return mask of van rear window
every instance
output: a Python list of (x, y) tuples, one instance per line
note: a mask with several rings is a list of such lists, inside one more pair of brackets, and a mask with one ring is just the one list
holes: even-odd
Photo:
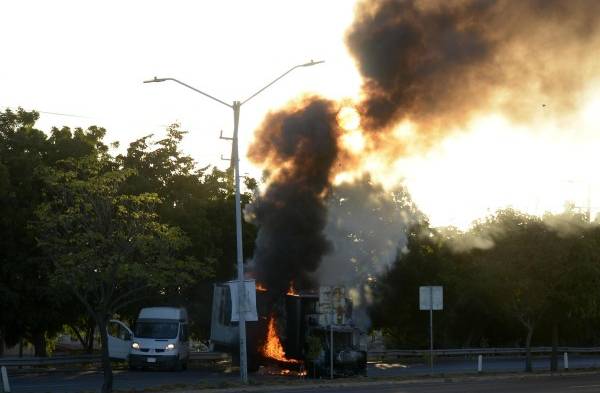
[(177, 337), (178, 331), (178, 323), (170, 322), (137, 322), (135, 329), (135, 336), (141, 338), (168, 339), (172, 339)]

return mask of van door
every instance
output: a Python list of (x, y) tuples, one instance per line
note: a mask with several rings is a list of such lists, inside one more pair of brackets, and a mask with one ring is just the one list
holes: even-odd
[(126, 324), (117, 320), (110, 320), (107, 327), (108, 333), (108, 342), (109, 356), (111, 359), (126, 360), (128, 359), (133, 338), (133, 333)]
[(181, 324), (180, 325), (179, 337), (180, 349), (180, 357), (181, 359), (185, 359), (187, 361), (189, 358), (189, 328), (187, 323)]

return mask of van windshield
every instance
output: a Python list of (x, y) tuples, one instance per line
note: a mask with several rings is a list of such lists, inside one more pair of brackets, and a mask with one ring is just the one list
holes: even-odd
[(174, 322), (137, 322), (135, 329), (135, 336), (141, 338), (168, 339), (172, 339), (177, 337), (178, 329), (178, 323)]

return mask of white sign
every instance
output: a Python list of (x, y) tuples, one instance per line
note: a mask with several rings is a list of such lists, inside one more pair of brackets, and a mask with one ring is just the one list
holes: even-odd
[(419, 294), (420, 310), (443, 310), (443, 286), (421, 286), (419, 289)]
[(346, 289), (342, 286), (321, 286), (319, 289), (319, 301), (318, 305), (319, 309), (319, 324), (323, 326), (334, 324), (340, 325), (349, 323), (348, 319), (352, 316), (346, 315), (347, 308), (346, 297)]
[[(256, 289), (255, 280), (244, 280), (245, 294), (245, 304), (241, 307), (245, 312), (245, 321), (256, 321), (258, 320), (256, 304)], [(239, 281), (231, 281), (226, 284), (229, 286), (231, 297), (232, 312), (231, 317), (231, 321), (239, 321), (238, 302), (238, 295)]]

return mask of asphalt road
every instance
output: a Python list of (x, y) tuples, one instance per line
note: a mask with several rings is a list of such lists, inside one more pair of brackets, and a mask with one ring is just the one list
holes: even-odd
[[(95, 370), (85, 372), (56, 372), (33, 375), (27, 374), (17, 375), (13, 377), (9, 376), (12, 393), (85, 393), (99, 392), (103, 382), (103, 375)], [(176, 387), (176, 386), (193, 385), (208, 381), (216, 381), (232, 379), (239, 380), (238, 376), (229, 376), (220, 372), (213, 372), (198, 370), (189, 370), (182, 372), (152, 371), (132, 371), (116, 370), (114, 374), (114, 390), (142, 390), (146, 388), (157, 387), (165, 385)]]
[[(338, 380), (341, 386), (329, 387), (306, 386), (308, 387), (295, 386), (291, 389), (287, 386), (281, 390), (271, 386), (267, 391), (275, 393), (342, 393), (449, 393), (581, 393), (600, 392), (600, 373), (580, 375), (533, 376), (521, 377), (483, 377), (479, 379), (462, 380), (462, 378), (432, 381), (426, 379), (409, 382), (377, 383), (361, 383), (351, 384)], [(38, 379), (34, 384), (17, 384), (13, 386), (13, 392), (17, 393), (30, 392), (42, 393), (49, 392), (97, 392), (101, 383), (101, 375), (97, 374), (93, 377), (88, 376), (71, 378), (62, 381)], [(144, 379), (146, 383), (140, 383), (140, 378), (131, 378), (131, 373), (122, 372), (116, 375), (115, 389), (136, 389), (140, 390), (151, 385), (161, 385), (172, 379), (175, 373), (137, 373), (137, 377)], [(177, 374), (177, 381), (183, 384), (186, 379), (191, 383), (198, 383), (198, 378), (206, 380), (210, 375), (192, 371)], [(263, 391), (259, 386), (256, 391)], [(172, 383), (173, 388), (178, 387)]]
[[(405, 375), (420, 375), (429, 373), (429, 364), (422, 360), (413, 360), (411, 361), (404, 361), (381, 363), (372, 363), (369, 365), (368, 376), (389, 377)], [(477, 358), (456, 358), (444, 358), (435, 362), (434, 367), (434, 373), (452, 374), (457, 373), (477, 373)], [(524, 370), (525, 366), (525, 361), (523, 357), (483, 357), (483, 371), (496, 373), (507, 372), (519, 372)], [(569, 367), (572, 369), (579, 369), (600, 368), (600, 356), (569, 356)], [(550, 371), (550, 359), (547, 357), (533, 359), (533, 371)], [(559, 358), (559, 369), (563, 370), (563, 359), (561, 355)]]
[(273, 393), (316, 393), (370, 393), (374, 392), (381, 393), (587, 393), (600, 391), (600, 374), (593, 375), (553, 376), (532, 376), (525, 378), (516, 377), (499, 379), (495, 378), (476, 380), (443, 381), (435, 382), (424, 381), (386, 384), (359, 384), (355, 386), (347, 386), (315, 388), (268, 390)]
[[(102, 374), (95, 371), (77, 372), (56, 372), (41, 374), (11, 374), (9, 370), (9, 378), (13, 393), (65, 393), (98, 392), (102, 384)], [(115, 372), (114, 383), (115, 389), (125, 390), (142, 389), (167, 385), (180, 387), (205, 383), (211, 383), (216, 386), (221, 382), (238, 381), (238, 374), (218, 371), (196, 370), (189, 370), (182, 372), (152, 371), (131, 371), (119, 370)], [(374, 363), (369, 364), (368, 375), (372, 377), (391, 377), (425, 375), (429, 373), (429, 365), (422, 361), (414, 360), (410, 362)], [(438, 359), (433, 373), (438, 375), (467, 374), (476, 374), (476, 359), (465, 359), (461, 358), (449, 359)], [(490, 358), (483, 361), (484, 372), (495, 373), (524, 371), (524, 358)], [(488, 387), (475, 385), (475, 390), (440, 390), (452, 387), (432, 385), (431, 390), (390, 390), (390, 392), (439, 392), (482, 391), (499, 392), (503, 391), (512, 392), (511, 388), (505, 386), (505, 390), (494, 390)], [(600, 356), (587, 356), (583, 357), (570, 357), (570, 368), (600, 368)], [(549, 370), (549, 359), (535, 359), (533, 368), (537, 371)], [(586, 390), (600, 392), (600, 380), (596, 380), (595, 390)], [(426, 386), (404, 387), (402, 389), (424, 389)], [(269, 376), (259, 376), (253, 375), (252, 378), (269, 379)]]

